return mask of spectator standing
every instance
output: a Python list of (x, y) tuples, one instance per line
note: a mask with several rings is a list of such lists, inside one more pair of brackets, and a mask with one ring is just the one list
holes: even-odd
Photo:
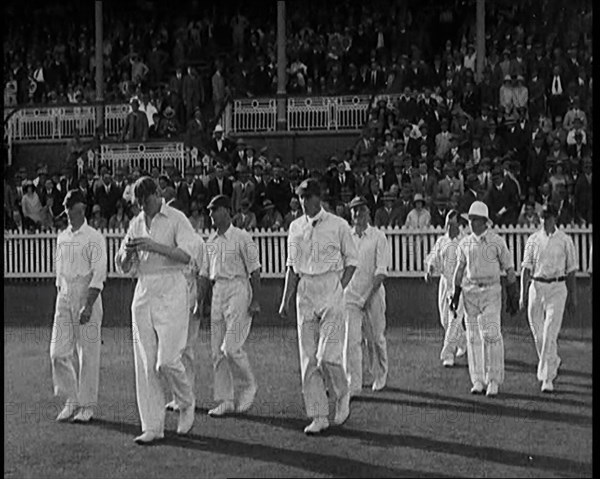
[(183, 77), (182, 92), (183, 102), (185, 110), (185, 116), (186, 122), (191, 118), (197, 108), (199, 108), (204, 102), (204, 88), (201, 80), (195, 68), (190, 66), (187, 71), (187, 74)]
[(147, 118), (144, 112), (140, 111), (139, 106), (139, 100), (136, 98), (132, 98), (130, 102), (132, 110), (127, 116), (125, 122), (121, 135), (121, 141), (136, 141), (145, 142), (148, 137), (148, 131), (149, 127)]
[(212, 87), (212, 96), (214, 108), (214, 115), (217, 119), (223, 109), (225, 105), (226, 95), (226, 84), (225, 79), (223, 75), (223, 66), (221, 61), (216, 61), (216, 70), (212, 77), (211, 81)]

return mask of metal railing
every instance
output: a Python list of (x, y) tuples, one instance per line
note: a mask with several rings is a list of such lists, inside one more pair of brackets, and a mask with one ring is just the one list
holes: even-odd
[(92, 164), (87, 165), (97, 171), (100, 162), (109, 166), (114, 172), (116, 168), (127, 166), (130, 169), (137, 167), (148, 172), (154, 167), (158, 167), (163, 173), (166, 160), (171, 160), (175, 168), (184, 176), (186, 167), (188, 167), (191, 156), (186, 150), (183, 142), (162, 142), (154, 141), (145, 143), (106, 143), (101, 145), (100, 154), (92, 156)]
[[(5, 231), (4, 242), (4, 277), (29, 279), (50, 278), (55, 275), (56, 233), (26, 233), (15, 231)], [(410, 229), (404, 228), (384, 229), (391, 251), (391, 262), (389, 270), (389, 277), (419, 277), (423, 275), (425, 258), (433, 247), (438, 237), (444, 233), (441, 228)], [(258, 248), (262, 267), (261, 276), (268, 278), (284, 278), (287, 253), (287, 231), (251, 231)], [(530, 227), (501, 227), (495, 229), (507, 242), (509, 249), (513, 255), (516, 269), (519, 273), (527, 238), (535, 230)], [(579, 265), (578, 274), (582, 275), (589, 270), (589, 252), (593, 241), (591, 227), (571, 227), (562, 229), (574, 239)], [(102, 230), (107, 242), (108, 277), (124, 277), (115, 271), (114, 259), (125, 233), (121, 230)], [(211, 231), (205, 230), (199, 233), (206, 239)]]
[[(92, 105), (67, 105), (62, 106), (25, 107), (20, 109), (11, 116), (5, 126), (8, 130), (8, 139), (12, 142), (44, 140), (59, 140), (73, 137), (77, 128), (81, 137), (93, 137), (97, 129), (96, 106)], [(109, 136), (117, 136), (121, 131), (130, 108), (128, 104), (104, 105), (104, 135)]]

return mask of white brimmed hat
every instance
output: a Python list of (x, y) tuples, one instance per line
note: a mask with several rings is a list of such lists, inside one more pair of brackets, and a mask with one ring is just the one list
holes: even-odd
[(222, 132), (224, 131), (222, 126), (219, 124), (217, 124), (214, 129), (215, 134), (216, 133), (218, 132)]
[(488, 208), (486, 204), (480, 201), (476, 201), (471, 204), (468, 214), (469, 217), (474, 216), (482, 217), (489, 221), (489, 213)]

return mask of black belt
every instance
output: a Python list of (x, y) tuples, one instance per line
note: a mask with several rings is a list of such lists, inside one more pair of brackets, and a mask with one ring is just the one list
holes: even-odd
[(535, 277), (531, 278), (535, 281), (536, 281), (544, 283), (548, 283), (561, 282), (566, 280), (566, 276), (560, 276), (562, 277), (550, 278)]

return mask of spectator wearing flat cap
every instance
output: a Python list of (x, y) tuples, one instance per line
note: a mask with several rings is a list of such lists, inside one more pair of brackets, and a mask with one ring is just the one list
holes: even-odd
[(233, 216), (232, 221), (233, 226), (248, 231), (255, 229), (257, 226), (257, 222), (256, 215), (250, 209), (251, 204), (247, 198), (240, 201), (240, 208), (238, 212)]
[(388, 192), (383, 195), (383, 206), (379, 208), (375, 211), (374, 220), (374, 225), (379, 228), (386, 228), (392, 226), (392, 221), (394, 213), (394, 207), (397, 201), (397, 197)]
[(237, 175), (237, 179), (233, 184), (232, 203), (232, 207), (234, 214), (240, 210), (242, 200), (247, 200), (252, 206), (255, 202), (255, 185), (251, 180), (249, 167), (241, 163), (240, 162), (236, 168)]
[(230, 151), (230, 164), (235, 168), (240, 163), (247, 164), (246, 157), (246, 142), (242, 138), (238, 138), (235, 143), (235, 149)]

